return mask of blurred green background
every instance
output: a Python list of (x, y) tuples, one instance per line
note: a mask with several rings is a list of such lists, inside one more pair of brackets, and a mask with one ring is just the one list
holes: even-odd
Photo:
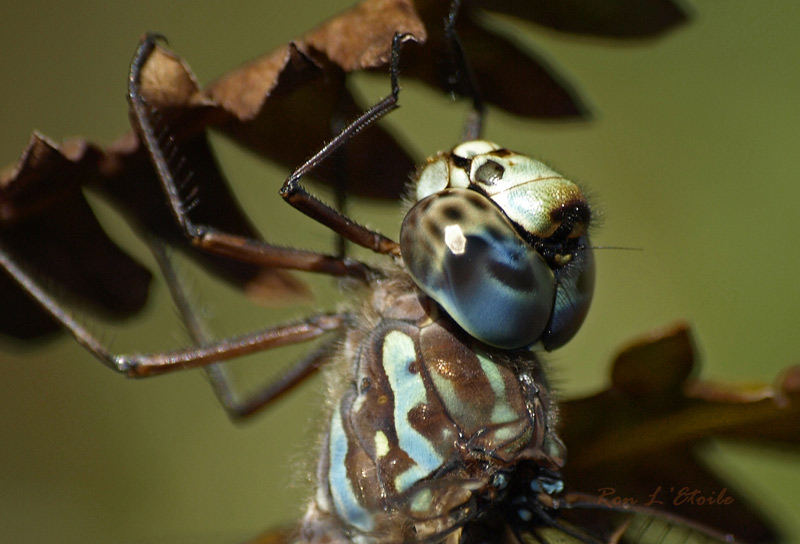
[[(573, 38), (497, 19), (526, 46), (546, 56), (584, 92), (597, 117), (592, 123), (559, 125), (527, 122), (491, 111), (486, 137), (538, 157), (588, 188), (604, 218), (594, 237), (595, 245), (640, 248), (644, 251), (599, 250), (596, 301), (581, 332), (570, 345), (549, 358), (553, 380), (566, 397), (604, 386), (608, 361), (619, 344), (652, 328), (683, 318), (694, 326), (706, 378), (733, 381), (771, 381), (781, 368), (800, 360), (798, 259), (800, 187), (796, 158), (800, 145), (800, 4), (789, 0), (768, 2), (696, 0), (688, 3), (697, 16), (692, 24), (656, 41), (624, 44)], [(265, 528), (298, 519), (308, 487), (302, 474), (313, 456), (324, 387), (319, 380), (285, 399), (266, 414), (238, 427), (229, 422), (198, 370), (135, 383), (110, 373), (66, 338), (35, 346), (0, 340), (0, 538), (3, 542), (235, 543)], [(6, 2), (0, 10), (0, 165), (15, 162), (34, 128), (57, 140), (74, 134), (108, 144), (128, 129), (125, 95), (128, 63), (143, 30), (161, 31), (204, 83), (299, 34), (347, 6), (349, 1), (279, 2)], [(800, 454), (725, 444), (709, 449), (707, 459), (790, 535), (789, 542), (800, 542)], [(269, 238), (314, 248), (327, 248), (331, 237), (280, 202), (276, 192), (284, 173), (216, 139), (221, 161), (248, 211)], [(399, 110), (389, 120), (422, 158), (456, 143), (464, 109), (406, 80)], [(254, 307), (233, 291), (210, 280), (188, 263), (180, 271), (191, 279), (196, 297), (217, 332), (224, 335), (280, 321), (285, 314)], [(94, 327), (119, 351), (162, 349), (186, 342), (161, 284), (155, 284), (147, 313), (125, 326)], [(354, 216), (395, 235), (401, 218), (396, 207), (358, 202), (351, 207)], [(108, 208), (98, 204), (98, 213), (116, 226), (115, 238), (153, 267), (145, 251)], [(358, 79), (368, 102), (387, 90), (386, 78), (367, 76)], [(317, 287), (323, 298), (333, 290), (324, 282)], [(256, 373), (270, 364), (250, 361)]]

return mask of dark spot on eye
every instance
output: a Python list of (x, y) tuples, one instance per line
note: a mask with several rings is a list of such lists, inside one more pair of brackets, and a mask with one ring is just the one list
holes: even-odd
[(419, 213), (416, 212), (419, 210), (413, 210), (412, 212), (408, 213), (405, 217), (403, 221), (406, 229), (410, 229), (415, 230), (418, 228), (419, 218)]
[(432, 274), (436, 271), (432, 269), (431, 262), (435, 259), (439, 249), (431, 243), (432, 238), (419, 237), (416, 239), (417, 249), (409, 256), (405, 256), (407, 266), (413, 270), (414, 277), (422, 284), (428, 285), (433, 283)]
[(431, 220), (424, 222), (424, 230), (428, 240), (440, 240), (444, 239), (444, 233), (442, 228), (438, 221)]
[(500, 282), (513, 290), (524, 292), (528, 292), (536, 290), (537, 286), (534, 280), (534, 275), (529, 266), (523, 269), (511, 267), (496, 261), (492, 261), (488, 263), (488, 270), (490, 274)]
[(476, 170), (475, 175), (476, 181), (489, 185), (492, 185), (501, 180), (504, 174), (504, 167), (497, 162), (489, 160), (484, 163)]
[(411, 361), (408, 366), (408, 372), (412, 374), (416, 374), (417, 372), (417, 366), (416, 361)]
[(445, 218), (454, 221), (461, 221), (463, 218), (463, 212), (458, 206), (454, 205), (447, 205), (442, 208), (441, 212)]

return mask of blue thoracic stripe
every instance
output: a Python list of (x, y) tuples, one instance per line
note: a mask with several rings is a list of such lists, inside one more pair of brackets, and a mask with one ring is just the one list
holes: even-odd
[(518, 417), (508, 400), (506, 392), (505, 381), (496, 364), (480, 353), (475, 353), (478, 359), (482, 369), (495, 395), (495, 400), (493, 410), (491, 417), (491, 423), (497, 425), (510, 422), (515, 421)]
[(409, 365), (417, 359), (413, 339), (399, 331), (392, 331), (385, 336), (382, 352), (384, 369), (394, 396), (394, 425), (400, 447), (416, 464), (395, 477), (395, 488), (401, 493), (439, 467), (443, 460), (429, 440), (415, 429), (409, 421), (408, 416), (412, 409), (426, 402), (426, 389), (420, 372), (410, 372)]
[(365, 532), (370, 531), (373, 527), (372, 516), (359, 502), (347, 473), (346, 457), (348, 449), (348, 440), (343, 427), (339, 405), (334, 410), (331, 421), (331, 428), (329, 438), (329, 453), (330, 457), (329, 482), (331, 496), (335, 507), (341, 519), (347, 523)]

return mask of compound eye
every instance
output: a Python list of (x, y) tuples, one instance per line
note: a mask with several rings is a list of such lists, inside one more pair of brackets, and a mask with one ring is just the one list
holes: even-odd
[(570, 262), (556, 272), (556, 296), (551, 318), (541, 339), (543, 347), (549, 351), (562, 346), (575, 335), (585, 319), (593, 297), (595, 278), (595, 267), (592, 249), (588, 249), (589, 243), (588, 237), (582, 236), (579, 241), (583, 248), (573, 254)]
[(525, 348), (539, 341), (550, 321), (555, 299), (555, 276), (543, 257), (522, 239), (499, 208), (479, 193), (465, 189), (449, 189), (420, 200), (408, 213), (401, 228), (400, 245), (405, 264), (417, 285), (434, 300), (468, 333), (482, 342), (505, 349)]

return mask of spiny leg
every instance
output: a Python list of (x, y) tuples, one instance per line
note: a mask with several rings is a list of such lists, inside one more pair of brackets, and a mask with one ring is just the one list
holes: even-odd
[[(381, 234), (356, 223), (309, 193), (300, 183), (300, 179), (314, 169), (359, 133), (398, 107), (399, 87), (399, 63), (403, 43), (413, 37), (409, 34), (396, 33), (393, 38), (390, 63), (390, 74), (391, 92), (343, 129), (329, 142), (299, 167), (286, 179), (280, 193), (294, 207), (339, 234), (345, 239), (378, 253), (399, 256), (400, 252), (397, 243)], [(485, 107), (478, 84), (455, 29), (456, 19), (461, 4), (460, 0), (453, 0), (444, 28), (454, 68), (453, 85), (457, 85), (472, 99), (472, 107), (462, 135), (465, 140), (479, 138), (482, 130)]]
[(310, 158), (295, 170), (286, 180), (280, 192), (281, 196), (295, 208), (339, 234), (344, 238), (356, 244), (381, 254), (400, 256), (399, 246), (396, 242), (351, 220), (309, 193), (299, 182), (302, 177), (312, 171), (338, 149), (362, 131), (398, 107), (399, 86), (398, 79), (400, 55), (403, 43), (413, 37), (406, 33), (396, 33), (393, 38), (390, 65), (391, 93), (385, 97), (347, 126)]
[(159, 126), (160, 115), (146, 102), (141, 92), (141, 80), (142, 70), (153, 52), (157, 41), (163, 37), (150, 33), (143, 40), (136, 52), (130, 69), (128, 97), (132, 112), (132, 120), (155, 168), (175, 220), (192, 244), (211, 253), (267, 267), (318, 272), (339, 276), (366, 278), (372, 270), (364, 264), (352, 259), (336, 257), (303, 250), (275, 246), (258, 240), (220, 230), (212, 226), (194, 223), (189, 216), (191, 202), (186, 203), (180, 193), (181, 177), (190, 177), (192, 172), (180, 172), (186, 165), (180, 154), (180, 145), (176, 138), (163, 123)]
[[(298, 181), (359, 133), (398, 107), (399, 87), (399, 63), (403, 43), (413, 37), (409, 34), (396, 33), (393, 38), (390, 63), (391, 92), (347, 126), (315, 154), (293, 172), (285, 181), (280, 194), (293, 206), (315, 220), (325, 225), (345, 239), (381, 254), (400, 255), (399, 247), (397, 243), (381, 234), (356, 223), (312, 195)], [(472, 107), (465, 126), (463, 138), (472, 140), (479, 137), (482, 130), (485, 107), (478, 84), (456, 32), (455, 25), (461, 1), (453, 0), (444, 28), (454, 68), (453, 84), (458, 86), (472, 99)]]
[[(214, 363), (204, 367), (216, 397), (231, 417), (240, 418), (247, 417), (255, 413), (312, 375), (326, 361), (333, 339), (323, 344), (296, 362), (276, 380), (274, 380), (245, 397), (241, 397), (229, 376), (227, 367), (222, 364)], [(174, 304), (195, 345), (207, 345), (211, 340), (211, 336), (205, 325), (194, 310), (187, 293), (179, 279), (163, 244), (152, 240), (149, 245), (167, 284)]]
[[(334, 183), (334, 202), (335, 208), (340, 215), (348, 216), (349, 177), (347, 170), (347, 158), (345, 149), (340, 151), (327, 160), (332, 163), (328, 167), (331, 172)], [(349, 120), (344, 118), (342, 114), (337, 113), (332, 116), (329, 122), (329, 130), (331, 134), (338, 134), (346, 127)], [(344, 257), (347, 253), (347, 240), (339, 234), (335, 234), (335, 250), (334, 254), (338, 257)]]
[(114, 354), (95, 335), (82, 325), (52, 296), (46, 292), (32, 276), (16, 263), (9, 251), (0, 242), (0, 264), (34, 300), (57, 321), (85, 348), (105, 365), (115, 371), (131, 377), (147, 377), (175, 370), (198, 367), (277, 347), (306, 342), (342, 328), (349, 322), (350, 315), (343, 313), (318, 314), (297, 322), (273, 327), (238, 336), (217, 340), (201, 346), (147, 354)]

